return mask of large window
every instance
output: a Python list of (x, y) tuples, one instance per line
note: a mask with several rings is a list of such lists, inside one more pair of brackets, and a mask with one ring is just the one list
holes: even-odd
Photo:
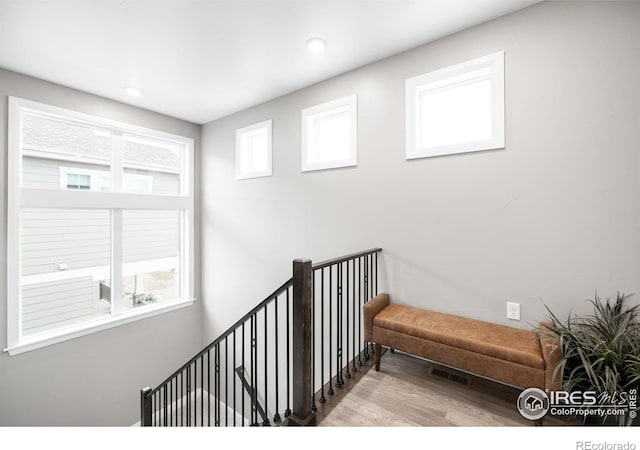
[(504, 52), (500, 52), (428, 73), (406, 80), (406, 159), (503, 148), (504, 146)]
[(11, 355), (188, 305), (193, 302), (193, 139), (138, 127), (15, 98), (9, 98), (8, 240), (8, 350)]
[(302, 171), (309, 171), (352, 166), (357, 165), (357, 95), (352, 95), (302, 110)]

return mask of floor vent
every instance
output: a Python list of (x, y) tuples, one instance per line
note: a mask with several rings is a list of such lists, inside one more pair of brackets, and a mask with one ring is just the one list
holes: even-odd
[(436, 368), (432, 368), (430, 373), (433, 375), (444, 378), (449, 379), (450, 374), (451, 376), (450, 372)]
[(436, 376), (446, 379), (465, 386), (469, 386), (469, 380), (466, 376), (458, 374), (453, 373), (439, 368), (432, 367), (429, 374)]

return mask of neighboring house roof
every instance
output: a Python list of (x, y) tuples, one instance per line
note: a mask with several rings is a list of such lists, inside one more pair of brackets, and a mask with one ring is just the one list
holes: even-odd
[[(107, 163), (111, 158), (111, 138), (108, 130), (95, 129), (52, 119), (29, 115), (23, 115), (23, 145), (27, 151), (32, 150), (38, 151), (38, 157), (48, 157), (52, 159), (62, 156), (73, 156), (84, 159), (86, 158)], [(170, 144), (156, 143), (145, 143), (143, 139), (132, 136), (125, 138), (124, 145), (125, 166), (133, 165), (137, 166), (142, 165), (152, 168), (160, 168), (179, 171), (181, 167), (181, 161), (178, 145), (172, 150)]]

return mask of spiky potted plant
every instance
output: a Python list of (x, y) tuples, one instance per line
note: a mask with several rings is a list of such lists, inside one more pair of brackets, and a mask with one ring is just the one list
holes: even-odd
[[(618, 293), (615, 302), (608, 299), (603, 300), (596, 294), (593, 300), (588, 300), (593, 306), (593, 314), (578, 316), (569, 314), (567, 320), (561, 320), (547, 307), (550, 331), (556, 335), (556, 349), (562, 352), (562, 359), (555, 369), (557, 373), (562, 373), (563, 389), (570, 392), (577, 391), (594, 391), (608, 400), (625, 400), (619, 396), (623, 393), (628, 396), (633, 392), (638, 393), (640, 386), (640, 305), (630, 306), (628, 300), (630, 296)], [(617, 416), (617, 425), (631, 425), (638, 413), (638, 406), (629, 409), (624, 416)]]

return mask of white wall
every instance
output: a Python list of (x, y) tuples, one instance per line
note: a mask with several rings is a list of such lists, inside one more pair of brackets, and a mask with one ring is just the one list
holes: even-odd
[[(394, 301), (525, 328), (544, 317), (543, 300), (561, 315), (572, 309), (583, 312), (596, 289), (605, 297), (640, 290), (639, 232), (640, 150), (640, 3), (545, 2), (205, 125), (202, 137), (202, 190), (204, 338), (208, 342), (291, 275), (291, 259), (302, 256), (320, 260), (376, 246), (384, 248), (384, 284)], [(505, 50), (506, 92), (506, 149), (408, 161), (404, 158), (404, 79), (500, 50)], [(300, 109), (357, 92), (358, 96), (358, 167), (308, 173), (300, 173)], [(236, 181), (234, 169), (235, 129), (273, 118), (273, 177)], [(522, 303), (522, 322), (506, 320), (506, 300)]]
[[(200, 302), (190, 307), (14, 356), (0, 352), (0, 425), (95, 425), (130, 425), (139, 420), (139, 391), (146, 385), (156, 386), (200, 349), (201, 339)], [(200, 146), (200, 126), (189, 123), (0, 69), (0, 141), (3, 155), (0, 159), (0, 209), (2, 213), (0, 224), (0, 236), (6, 236), (7, 113), (9, 96), (14, 96), (193, 138), (196, 140), (196, 163)], [(6, 348), (6, 266), (16, 261), (7, 261), (5, 237), (0, 240), (1, 267), (0, 273), (0, 349)], [(196, 277), (196, 295), (199, 299), (199, 273)], [(196, 240), (200, 230), (197, 225)], [(199, 252), (196, 258), (199, 264)]]

